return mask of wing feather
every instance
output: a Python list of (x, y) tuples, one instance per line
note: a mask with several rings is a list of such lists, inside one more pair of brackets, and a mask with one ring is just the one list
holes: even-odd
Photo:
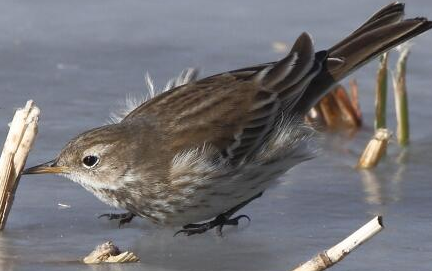
[(167, 148), (174, 154), (182, 151), (199, 147), (205, 144), (210, 144), (219, 149), (220, 153), (227, 158), (230, 163), (239, 164), (246, 160), (259, 150), (265, 143), (269, 135), (274, 129), (281, 117), (293, 117), (286, 114), (286, 108), (298, 100), (309, 83), (320, 70), (322, 58), (316, 57), (311, 39), (308, 34), (303, 33), (297, 40), (290, 52), (286, 57), (278, 62), (268, 63), (213, 76), (187, 84), (166, 92), (145, 103), (128, 115), (124, 121), (131, 121), (142, 117), (152, 119), (167, 139)]

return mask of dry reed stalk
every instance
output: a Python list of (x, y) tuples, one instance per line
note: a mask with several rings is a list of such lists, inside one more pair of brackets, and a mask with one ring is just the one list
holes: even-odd
[(380, 62), (377, 74), (376, 90), (375, 109), (375, 130), (382, 128), (386, 128), (386, 123), (387, 101), (387, 73), (388, 53), (384, 53), (380, 58)]
[(345, 126), (352, 127), (356, 127), (356, 128), (361, 126), (361, 121), (359, 121), (357, 115), (356, 110), (353, 105), (352, 101), (348, 95), (345, 88), (341, 85), (338, 85), (334, 91), (333, 94), (338, 106), (340, 110), (340, 116), (341, 120)]
[(316, 124), (322, 125), (323, 128), (329, 128), (333, 130), (338, 129), (349, 130), (347, 131), (355, 132), (362, 124), (362, 119), (358, 101), (357, 88), (357, 83), (353, 80), (350, 84), (351, 95), (348, 94), (345, 88), (341, 85), (335, 86), (333, 90), (323, 97), (319, 103), (309, 111), (306, 117), (306, 122)]
[(34, 142), (37, 132), (37, 127), (38, 117), (40, 112), (38, 108), (34, 105), (33, 101), (28, 101), (25, 107), (16, 111), (8, 133), (0, 159), (0, 230), (3, 230), (6, 224), (7, 218), (13, 202), (15, 192), (18, 184), (21, 171), (22, 171), (29, 152)]
[(360, 106), (360, 104), (358, 96), (358, 85), (356, 80), (354, 79), (353, 79), (349, 81), (350, 89), (350, 91), (351, 103), (354, 109), (356, 114), (357, 120), (360, 127), (362, 124), (362, 114)]
[(399, 47), (400, 54), (396, 66), (396, 70), (394, 75), (393, 73), (393, 79), (395, 102), (396, 113), (397, 121), (397, 137), (398, 143), (402, 146), (408, 145), (409, 141), (409, 120), (408, 99), (406, 87), (406, 65), (407, 61), (410, 51), (410, 47), (408, 44), (404, 44)]
[(332, 129), (341, 129), (354, 131), (362, 125), (361, 116), (358, 112), (358, 101), (351, 99), (346, 90), (342, 85), (337, 85), (331, 92), (321, 99), (321, 100), (309, 113), (306, 119), (310, 122), (314, 121), (321, 123), (324, 127)]
[(357, 168), (362, 169), (366, 169), (375, 167), (379, 162), (381, 158), (386, 151), (388, 142), (391, 136), (391, 134), (387, 129), (382, 128), (378, 129), (373, 137), (366, 147), (361, 156), (357, 164)]
[(331, 248), (327, 250), (322, 252), (310, 260), (304, 263), (298, 267), (291, 271), (321, 271), (326, 269), (332, 266), (340, 261), (356, 248), (375, 235), (383, 229), (382, 217), (378, 216), (370, 221), (362, 227), (339, 243)]
[(321, 111), (325, 126), (328, 128), (333, 129), (337, 128), (340, 124), (340, 110), (334, 97), (332, 93), (334, 92), (332, 92), (327, 95), (323, 97), (319, 103), (320, 111)]

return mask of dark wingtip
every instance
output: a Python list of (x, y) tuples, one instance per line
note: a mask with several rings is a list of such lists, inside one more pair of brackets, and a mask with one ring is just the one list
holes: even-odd
[(429, 21), (428, 18), (424, 17), (417, 17), (415, 18), (405, 20), (408, 21), (414, 21), (420, 23), (420, 24), (417, 29), (420, 33), (423, 32), (424, 32), (432, 28), (432, 21)]
[(388, 7), (390, 8), (391, 7), (393, 11), (401, 11), (403, 12), (405, 8), (405, 3), (397, 1), (396, 1), (392, 3), (387, 6)]
[(311, 35), (307, 32), (302, 32), (300, 36), (297, 39), (298, 42), (304, 42), (309, 43), (313, 45), (313, 39)]
[(405, 3), (397, 1), (396, 1), (392, 3), (392, 5), (399, 8), (403, 10), (405, 7)]
[(365, 24), (369, 23), (380, 18), (391, 15), (399, 17), (401, 19), (403, 16), (405, 12), (405, 4), (403, 3), (397, 2), (393, 2), (382, 8), (374, 14), (371, 17)]
[(292, 48), (292, 51), (300, 51), (303, 49), (309, 49), (313, 51), (314, 44), (312, 36), (308, 33), (306, 32), (302, 32), (302, 33), (297, 39), (294, 44)]

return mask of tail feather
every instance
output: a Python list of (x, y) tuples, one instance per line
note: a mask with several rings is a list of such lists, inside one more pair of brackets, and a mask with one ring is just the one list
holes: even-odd
[(395, 2), (388, 5), (383, 8), (374, 14), (362, 25), (356, 30), (343, 40), (332, 47), (329, 51), (342, 46), (359, 36), (371, 30), (379, 28), (379, 27), (387, 25), (398, 22), (402, 20), (404, 15), (404, 3)]
[(354, 38), (349, 42), (341, 46), (332, 48), (329, 51), (329, 57), (339, 58), (344, 60), (344, 64), (335, 70), (330, 70), (330, 72), (336, 81), (340, 80), (347, 75), (375, 57), (408, 40), (424, 32), (432, 27), (432, 23), (423, 18), (416, 18), (402, 21), (398, 23), (383, 26), (369, 31), (359, 36)]
[[(403, 20), (401, 22), (404, 12), (404, 5), (400, 3), (395, 3), (387, 6), (372, 16), (368, 21), (346, 38), (328, 50), (328, 59), (319, 75), (310, 84), (294, 108), (294, 112), (305, 113), (309, 111), (322, 97), (326, 95), (332, 85), (336, 82), (342, 79), (357, 69), (381, 54), (406, 41), (432, 28), (432, 22), (424, 18), (418, 18)], [(335, 66), (335, 60), (340, 61)]]

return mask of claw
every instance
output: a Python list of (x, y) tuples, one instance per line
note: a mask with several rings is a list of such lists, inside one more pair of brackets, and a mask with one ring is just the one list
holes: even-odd
[(249, 222), (251, 221), (250, 217), (246, 215), (240, 215), (236, 217), (228, 220), (223, 224), (226, 225), (237, 225), (239, 224), (239, 220), (243, 218), (246, 218), (248, 221)]
[(125, 224), (131, 222), (131, 221), (135, 215), (135, 214), (134, 214), (130, 212), (126, 213), (118, 214), (112, 213), (108, 213), (98, 216), (98, 218), (107, 217), (109, 221), (110, 220), (119, 219), (119, 228)]
[(192, 229), (201, 227), (203, 224), (189, 224), (182, 227), (184, 229)]
[(240, 219), (245, 218), (250, 222), (251, 220), (249, 216), (245, 215), (240, 215), (236, 217), (231, 219), (226, 220), (226, 221), (218, 226), (217, 231), (218, 236), (223, 236), (223, 231), (222, 233), (223, 228), (225, 225), (229, 225), (238, 226), (239, 222)]
[(174, 237), (180, 233), (184, 233), (187, 237), (188, 236), (195, 234), (200, 234), (205, 232), (209, 229), (199, 228), (193, 228), (195, 229), (189, 228), (191, 229), (184, 229), (177, 231), (174, 235)]
[(187, 236), (204, 233), (205, 232), (215, 227), (217, 227), (217, 234), (222, 237), (222, 230), (225, 225), (232, 225), (236, 226), (239, 224), (239, 220), (243, 218), (246, 218), (250, 223), (250, 218), (246, 215), (240, 215), (234, 218), (230, 219), (226, 216), (226, 215), (222, 214), (218, 216), (213, 220), (205, 223), (199, 224), (190, 224), (183, 226), (183, 229), (176, 232), (174, 235), (175, 236), (181, 233), (183, 233)]
[(109, 221), (110, 220), (117, 219), (121, 219), (123, 214), (105, 213), (107, 214), (103, 214), (99, 216), (98, 215), (98, 219), (102, 218), (103, 217), (107, 217)]

